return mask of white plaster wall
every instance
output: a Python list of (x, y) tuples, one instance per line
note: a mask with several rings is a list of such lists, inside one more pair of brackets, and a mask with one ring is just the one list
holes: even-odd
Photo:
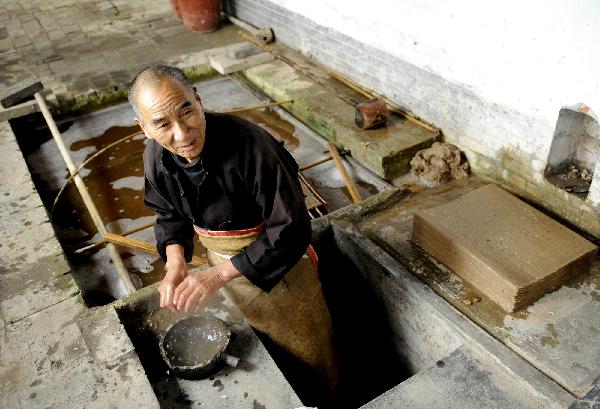
[[(449, 81), (460, 85), (480, 96), (483, 100), (508, 107), (523, 114), (532, 130), (531, 135), (504, 133), (499, 138), (495, 134), (486, 149), (498, 150), (506, 143), (534, 156), (537, 160), (535, 168), (542, 168), (548, 154), (559, 110), (564, 106), (583, 103), (600, 113), (600, 0), (545, 0), (526, 1), (506, 0), (501, 2), (458, 0), (453, 1), (433, 0), (360, 0), (269, 0), (274, 3), (332, 29), (404, 60)], [(473, 124), (473, 130), (492, 129), (495, 124)], [(477, 135), (473, 133), (464, 140), (485, 139), (485, 135)], [(497, 124), (510, 130), (510, 124)]]

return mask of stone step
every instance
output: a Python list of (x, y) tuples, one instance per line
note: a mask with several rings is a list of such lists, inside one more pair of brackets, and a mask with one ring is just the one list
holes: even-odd
[(446, 408), (477, 409), (492, 409), (519, 408), (523, 409), (544, 407), (544, 403), (536, 399), (536, 393), (502, 370), (500, 366), (478, 355), (467, 346), (461, 346), (449, 355), (428, 369), (420, 372), (360, 408), (362, 409), (399, 408), (423, 409)]

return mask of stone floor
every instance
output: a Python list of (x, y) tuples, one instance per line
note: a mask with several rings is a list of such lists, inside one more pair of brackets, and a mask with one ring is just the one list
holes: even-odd
[(46, 88), (51, 88), (59, 100), (65, 102), (79, 95), (124, 84), (141, 68), (151, 63), (164, 61), (241, 40), (237, 33), (238, 28), (230, 24), (211, 34), (199, 34), (188, 32), (181, 22), (174, 17), (167, 0), (106, 0), (100, 1), (48, 0), (0, 0), (0, 85), (6, 95), (36, 81), (41, 81)]
[[(85, 306), (77, 286), (69, 273), (69, 267), (8, 122), (0, 122), (0, 243), (0, 408), (114, 408), (118, 407), (153, 408), (159, 404), (133, 346), (112, 306), (90, 309)], [(236, 26), (228, 25), (210, 35), (191, 34), (171, 13), (168, 0), (128, 1), (122, 0), (96, 1), (53, 0), (47, 1), (2, 0), (0, 6), (0, 98), (39, 80), (55, 93), (59, 102), (68, 104), (79, 96), (111, 88), (123, 87), (141, 67), (154, 62), (190, 60), (200, 51), (239, 41)], [(295, 396), (290, 390), (286, 396)]]
[[(49, 220), (8, 123), (3, 121), (0, 125), (0, 143), (3, 147), (0, 157), (0, 243), (0, 383), (0, 407), (10, 408), (83, 407), (123, 407), (122, 396), (129, 396), (132, 407), (159, 407), (155, 396), (142, 368), (139, 360), (114, 311), (107, 308), (100, 313), (89, 310), (84, 305)], [(97, 318), (92, 325), (85, 325), (90, 319), (89, 312)]]

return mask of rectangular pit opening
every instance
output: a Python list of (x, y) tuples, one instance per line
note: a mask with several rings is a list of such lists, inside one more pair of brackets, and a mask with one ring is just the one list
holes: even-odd
[[(146, 141), (144, 134), (140, 134), (122, 142), (97, 157), (81, 170), (81, 175), (109, 232), (118, 234), (154, 222), (154, 213), (143, 205), (143, 173), (142, 154)], [(89, 306), (105, 305), (127, 294), (104, 246), (91, 247), (82, 252), (78, 251), (101, 240), (75, 187), (70, 183), (63, 192), (52, 214), (53, 226), (70, 265), (72, 274)], [(303, 173), (305, 178), (327, 202), (327, 209), (306, 189), (311, 217), (316, 217), (351, 203), (348, 191), (332, 160), (318, 163), (326, 154), (317, 134), (281, 110), (269, 108), (265, 110), (251, 110), (236, 114), (269, 130), (292, 154), (301, 166), (313, 165)], [(69, 117), (55, 118), (74, 163), (79, 165), (103, 148), (128, 135), (139, 131), (133, 120), (134, 114), (128, 103), (122, 103), (74, 118)], [(11, 120), (11, 124), (42, 200), (49, 214), (57, 194), (67, 179), (69, 174), (41, 114), (34, 114)], [(222, 77), (196, 84), (208, 110), (220, 112), (233, 108), (256, 106), (266, 102), (264, 96), (229, 78)], [(158, 256), (119, 247), (121, 257), (134, 283), (140, 288), (161, 280), (164, 273), (164, 265)], [(350, 162), (352, 173), (364, 198), (383, 190), (387, 184), (363, 168)], [(128, 237), (154, 244), (153, 229), (149, 227)], [(195, 255), (203, 256), (203, 248), (197, 242)]]
[[(400, 281), (342, 232), (335, 232), (329, 224), (323, 229), (323, 220), (317, 220), (313, 225), (315, 243), (319, 256), (321, 280), (334, 323), (336, 348), (340, 363), (340, 378), (339, 389), (335, 395), (319, 402), (318, 408), (358, 408), (419, 372), (433, 366), (461, 345), (460, 336), (434, 312), (431, 306), (412, 297), (408, 286)], [(216, 297), (207, 308), (206, 312), (224, 319), (232, 325), (233, 338), (231, 353), (240, 357), (241, 367), (237, 369), (226, 368), (205, 381), (182, 381), (167, 373), (158, 351), (157, 340), (161, 325), (152, 324), (151, 316), (156, 317), (167, 313), (158, 312), (157, 298), (148, 286), (140, 296), (117, 302), (119, 314), (160, 401), (167, 406), (178, 400), (186, 402), (211, 391), (212, 385), (228, 385), (227, 380), (255, 371), (263, 370), (269, 363), (256, 364), (262, 345), (256, 345), (253, 335), (235, 308), (221, 297)], [(278, 352), (265, 342), (267, 349), (286, 379), (301, 398), (308, 396), (303, 389), (308, 383), (278, 358)], [(222, 392), (239, 393), (243, 395), (244, 391), (232, 391), (226, 386)]]

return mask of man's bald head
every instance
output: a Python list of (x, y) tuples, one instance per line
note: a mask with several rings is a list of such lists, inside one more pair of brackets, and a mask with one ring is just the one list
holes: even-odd
[(179, 83), (189, 89), (193, 89), (193, 85), (182, 70), (174, 66), (163, 64), (154, 64), (145, 68), (138, 73), (131, 82), (128, 91), (128, 99), (138, 117), (141, 118), (139, 108), (137, 102), (137, 97), (140, 90), (145, 86), (158, 83), (162, 80), (167, 79)]

